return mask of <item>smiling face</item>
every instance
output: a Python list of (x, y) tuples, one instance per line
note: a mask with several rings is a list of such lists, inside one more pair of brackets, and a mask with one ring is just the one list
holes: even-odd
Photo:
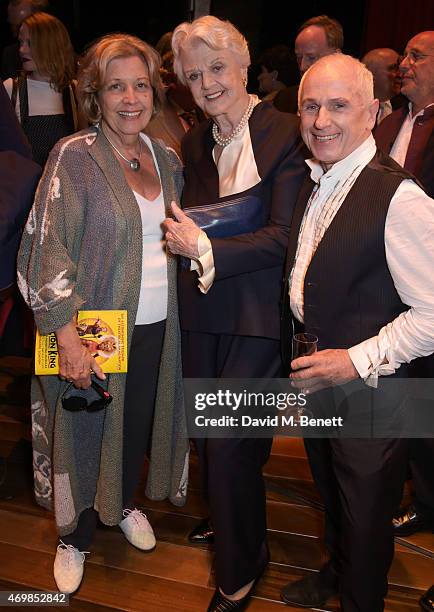
[(22, 24), (20, 28), (18, 37), (19, 43), (19, 53), (21, 60), (23, 68), (27, 73), (32, 73), (37, 71), (37, 67), (35, 62), (33, 58), (30, 41), (30, 34), (28, 26), (26, 24)]
[(324, 28), (314, 25), (312, 25), (302, 30), (298, 35), (295, 41), (295, 53), (300, 72), (303, 75), (307, 70), (311, 66), (319, 59), (324, 56), (334, 53), (337, 50), (329, 46)]
[(402, 75), (402, 84), (401, 91), (413, 104), (413, 112), (417, 113), (428, 105), (434, 102), (434, 31), (427, 31), (419, 34), (412, 38), (407, 45), (405, 52), (405, 56), (401, 63), (399, 68)]
[(328, 169), (335, 163), (345, 158), (361, 145), (370, 134), (375, 122), (378, 105), (378, 100), (368, 102), (357, 84), (351, 64), (340, 63), (334, 65), (329, 63), (313, 67), (302, 83), (300, 99), (301, 133), (304, 141), (317, 160), (321, 162)]
[(196, 103), (206, 114), (213, 118), (226, 114), (230, 118), (237, 117), (245, 111), (247, 93), (243, 81), (247, 69), (243, 69), (236, 54), (229, 49), (213, 50), (201, 41), (196, 41), (193, 45), (189, 45), (182, 49), (180, 57), (184, 75)]
[(153, 91), (150, 81), (148, 67), (142, 59), (136, 56), (117, 58), (110, 61), (107, 67), (104, 85), (97, 96), (101, 110), (102, 120), (110, 138), (114, 136), (122, 142), (134, 141), (140, 131), (146, 127), (153, 114)]

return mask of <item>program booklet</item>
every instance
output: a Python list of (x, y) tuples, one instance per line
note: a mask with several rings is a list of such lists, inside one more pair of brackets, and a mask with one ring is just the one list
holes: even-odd
[[(76, 328), (82, 343), (89, 351), (105, 373), (118, 373), (127, 372), (127, 310), (101, 310), (89, 311), (83, 310), (78, 313)], [(35, 375), (42, 375), (58, 374), (59, 370), (58, 361), (58, 350), (55, 332), (42, 336), (37, 330), (35, 348)]]

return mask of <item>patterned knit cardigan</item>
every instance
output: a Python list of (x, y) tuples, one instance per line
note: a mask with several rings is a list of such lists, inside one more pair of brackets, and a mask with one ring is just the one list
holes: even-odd
[[(37, 191), (34, 204), (24, 231), (18, 259), (18, 281), (21, 292), (34, 313), (36, 323), (41, 333), (51, 332), (69, 322), (78, 309), (126, 309), (128, 313), (128, 351), (130, 347), (139, 298), (142, 263), (142, 233), (139, 207), (107, 140), (98, 128), (90, 128), (62, 140), (53, 148)], [(54, 375), (34, 378), (32, 385), (32, 414), (33, 460), (36, 499), (43, 507), (52, 508), (54, 502), (55, 517), (60, 536), (75, 530), (79, 515), (85, 508), (96, 507), (104, 524), (115, 525), (122, 521), (122, 483), (123, 407), (126, 374), (109, 375), (108, 389), (115, 399), (106, 411), (72, 413), (61, 409), (61, 398), (67, 384)], [(146, 493), (152, 499), (169, 499), (178, 506), (185, 503), (188, 463), (188, 443), (183, 402), (179, 328), (176, 289), (176, 260), (168, 254), (168, 314), (159, 375), (152, 440), (151, 458)], [(160, 142), (152, 141), (159, 169), (167, 215), (172, 199), (178, 202), (182, 183), (182, 171), (178, 158)]]

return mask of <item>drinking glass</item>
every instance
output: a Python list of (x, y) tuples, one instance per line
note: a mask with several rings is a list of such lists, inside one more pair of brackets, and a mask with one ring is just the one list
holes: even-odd
[[(318, 343), (318, 337), (314, 334), (302, 332), (294, 334), (292, 340), (292, 359), (295, 359), (299, 357), (312, 355), (317, 351)], [(302, 406), (297, 405), (297, 406), (290, 409), (286, 414), (290, 414), (294, 417), (293, 424), (299, 426), (301, 423), (301, 416), (313, 417), (312, 412)], [(304, 394), (307, 391), (300, 387), (299, 392)]]
[(308, 333), (298, 333), (294, 334), (292, 342), (292, 359), (295, 359), (299, 357), (313, 355), (317, 350), (318, 342), (318, 338), (316, 335)]

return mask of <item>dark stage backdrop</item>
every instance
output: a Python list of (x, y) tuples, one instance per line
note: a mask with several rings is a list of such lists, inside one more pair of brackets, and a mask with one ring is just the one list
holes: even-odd
[(386, 0), (366, 0), (366, 18), (367, 26), (363, 42), (363, 46), (368, 50), (382, 46), (394, 48), (399, 52), (403, 51), (409, 39), (419, 32), (434, 29), (434, 0), (410, 0), (406, 1)]
[[(274, 44), (283, 43), (292, 47), (298, 26), (310, 17), (324, 13), (339, 20), (343, 25), (345, 37), (345, 51), (358, 57), (369, 49), (379, 46), (390, 46), (400, 51), (411, 36), (421, 30), (434, 28), (434, 0), (301, 0), (295, 3), (288, 0), (211, 0), (211, 14), (231, 20), (244, 34), (249, 41), (253, 62), (261, 51)], [(152, 44), (156, 43), (161, 35), (187, 18), (189, 11), (194, 4), (194, 0), (131, 0), (114, 4), (96, 0), (50, 0), (50, 11), (62, 20), (68, 28), (76, 50), (78, 54), (94, 39), (108, 32), (124, 31), (138, 35)], [(0, 0), (0, 48), (12, 41), (6, 19), (7, 0)], [(252, 77), (250, 81), (253, 90), (255, 84)]]

